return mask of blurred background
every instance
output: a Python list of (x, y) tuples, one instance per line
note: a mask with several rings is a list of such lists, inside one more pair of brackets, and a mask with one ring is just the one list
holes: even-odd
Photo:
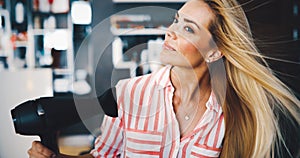
[[(0, 141), (0, 157), (27, 157), (26, 151), (30, 146), (32, 140), (38, 140), (38, 137), (22, 136), (15, 134), (10, 114), (10, 110), (19, 104), (27, 100), (46, 96), (75, 97), (93, 97), (98, 96), (121, 79), (146, 74), (156, 70), (160, 66), (154, 63), (145, 64), (149, 61), (158, 61), (162, 43), (164, 38), (164, 31), (172, 21), (176, 10), (180, 8), (186, 0), (0, 0), (0, 126), (1, 130)], [(268, 59), (270, 66), (281, 80), (285, 83), (299, 96), (300, 88), (300, 19), (299, 14), (300, 0), (295, 0), (239, 0), (247, 15), (257, 46), (264, 55), (277, 59)], [(60, 131), (59, 141), (60, 149), (63, 153), (76, 155), (90, 150), (95, 135), (90, 132), (96, 133), (101, 123), (102, 117), (91, 120), (92, 127), (87, 128), (82, 122)]]

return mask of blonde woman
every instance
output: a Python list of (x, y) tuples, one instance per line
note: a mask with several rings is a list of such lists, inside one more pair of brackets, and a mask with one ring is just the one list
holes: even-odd
[[(258, 51), (254, 44), (246, 17), (240, 5), (234, 0), (190, 0), (176, 13), (173, 24), (168, 28), (165, 38), (164, 49), (161, 55), (162, 62), (167, 65), (158, 71), (148, 75), (120, 81), (117, 85), (117, 100), (119, 109), (118, 118), (105, 117), (102, 127), (102, 135), (95, 141), (95, 147), (90, 154), (78, 157), (211, 157), (238, 158), (289, 157), (299, 157), (299, 111), (299, 101), (285, 85), (273, 75), (272, 71), (268, 68), (263, 56)], [(49, 157), (53, 156), (52, 152), (38, 142), (34, 142), (32, 147), (28, 152), (31, 158)], [(286, 141), (289, 137), (297, 141), (291, 146)], [(283, 125), (287, 125), (293, 129), (285, 129)], [(72, 157), (65, 155), (60, 155), (57, 157)], [(287, 135), (288, 131), (295, 135)]]

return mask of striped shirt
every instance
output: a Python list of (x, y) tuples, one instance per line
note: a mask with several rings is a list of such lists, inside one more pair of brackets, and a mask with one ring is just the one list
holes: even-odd
[(179, 127), (172, 104), (172, 100), (174, 88), (170, 80), (170, 72), (171, 66), (166, 66), (155, 73), (119, 81), (116, 87), (117, 91), (118, 117), (114, 118), (105, 115), (101, 128), (102, 135), (97, 138), (95, 142), (95, 147), (90, 153), (95, 157), (129, 157), (136, 158), (140, 157), (147, 158), (153, 158), (157, 157), (164, 158), (172, 158), (199, 157), (203, 158), (210, 157), (218, 157), (220, 153), (225, 131), (225, 127), (223, 113), (221, 107), (217, 102), (214, 93), (212, 92), (209, 99), (206, 104), (206, 111), (192, 132), (186, 136), (181, 138)]

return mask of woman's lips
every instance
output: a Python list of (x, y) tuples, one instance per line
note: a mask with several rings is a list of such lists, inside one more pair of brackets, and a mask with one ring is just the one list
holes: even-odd
[(163, 44), (163, 48), (167, 50), (173, 51), (177, 51), (167, 43), (166, 42)]

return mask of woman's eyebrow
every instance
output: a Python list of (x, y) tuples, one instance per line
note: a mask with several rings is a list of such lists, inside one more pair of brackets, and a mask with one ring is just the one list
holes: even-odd
[[(196, 25), (196, 27), (200, 30), (201, 30), (198, 24), (192, 20), (185, 18), (183, 18), (185, 22), (191, 23), (195, 25)], [(179, 14), (177, 11), (176, 16), (177, 17), (179, 18)]]

